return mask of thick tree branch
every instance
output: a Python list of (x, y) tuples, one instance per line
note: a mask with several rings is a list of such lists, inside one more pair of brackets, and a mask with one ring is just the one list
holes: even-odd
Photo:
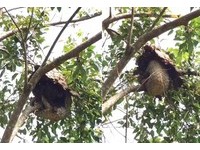
[(18, 29), (14, 29), (16, 30), (9, 31), (5, 33), (5, 34), (0, 37), (0, 42), (9, 37), (13, 35), (18, 32)]
[(119, 101), (119, 99), (123, 98), (125, 96), (131, 92), (135, 92), (139, 90), (140, 89), (140, 85), (136, 86), (137, 85), (130, 85), (130, 86), (125, 89), (124, 89), (115, 95), (110, 98), (102, 104), (102, 114), (105, 115), (108, 110)]
[(25, 104), (28, 97), (31, 91), (31, 87), (26, 88), (28, 89), (24, 89), (22, 95), (21, 95), (16, 107), (11, 116), (7, 126), (4, 132), (3, 136), (1, 140), (2, 143), (7, 143), (12, 141), (12, 139), (10, 138), (14, 137), (15, 128), (18, 120), (19, 116), (20, 115), (24, 105)]
[(24, 89), (19, 99), (15, 109), (12, 114), (9, 121), (2, 138), (1, 142), (4, 143), (10, 142), (13, 140), (10, 138), (14, 137), (15, 128), (18, 123), (19, 117), (26, 102), (28, 98), (30, 93), (35, 86), (38, 81), (42, 75), (46, 73), (56, 67), (63, 63), (67, 60), (75, 57), (79, 55), (80, 51), (81, 52), (91, 45), (98, 41), (102, 38), (101, 31), (94, 36), (78, 46), (70, 51), (70, 52), (63, 55), (59, 57), (49, 64), (48, 64), (43, 67), (38, 69), (34, 74), (28, 83), (28, 85), (26, 89)]
[(22, 113), (20, 117), (18, 122), (17, 122), (10, 139), (11, 139), (11, 142), (15, 136), (20, 128), (25, 122), (29, 116), (30, 114), (31, 113), (35, 111), (36, 110), (42, 106), (38, 105), (37, 105), (33, 107), (29, 105), (28, 104)]
[(195, 18), (200, 16), (200, 10), (196, 10), (196, 11), (190, 13), (182, 17), (171, 22), (165, 24), (153, 30), (146, 33), (139, 37), (137, 41), (133, 44), (130, 51), (124, 54), (124, 55), (117, 64), (116, 67), (111, 70), (108, 77), (104, 83), (102, 87), (102, 93), (103, 99), (104, 101), (105, 97), (109, 91), (110, 88), (113, 84), (117, 78), (120, 73), (121, 73), (123, 69), (136, 52), (147, 42), (155, 37), (156, 37), (169, 30), (177, 27), (183, 25), (187, 24), (189, 21)]

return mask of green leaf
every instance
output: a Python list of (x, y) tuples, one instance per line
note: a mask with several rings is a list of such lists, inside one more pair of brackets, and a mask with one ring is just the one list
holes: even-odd
[(87, 75), (87, 74), (86, 70), (82, 67), (78, 68), (80, 69), (80, 74), (83, 80), (86, 81)]
[(13, 80), (17, 77), (18, 73), (14, 73), (14, 75), (12, 75), (12, 80)]
[(175, 31), (173, 29), (169, 31), (168, 34), (169, 35), (170, 35)]
[(2, 77), (5, 72), (5, 68), (3, 68), (0, 74), (0, 79)]
[(62, 7), (56, 7), (59, 13), (61, 11)]
[(90, 63), (90, 64), (92, 68), (94, 68), (96, 72), (100, 72), (99, 71), (98, 65), (97, 65), (93, 62)]

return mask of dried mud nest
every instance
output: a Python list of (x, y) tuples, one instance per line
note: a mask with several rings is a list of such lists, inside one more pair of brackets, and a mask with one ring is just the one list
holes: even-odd
[[(31, 105), (33, 106), (37, 106), (38, 109), (34, 112), (35, 115), (42, 118), (51, 120), (52, 121), (58, 121), (65, 118), (70, 115), (71, 110), (72, 98), (73, 95), (77, 96), (78, 94), (70, 89), (67, 85), (65, 78), (62, 74), (55, 69), (54, 69), (42, 76), (36, 85), (32, 92), (35, 97), (31, 99)], [(30, 78), (40, 66), (37, 66), (39, 65), (35, 66), (35, 71), (31, 74)]]
[(158, 97), (162, 96), (166, 91), (172, 88), (175, 89), (179, 88), (183, 84), (183, 80), (181, 79), (180, 75), (175, 66), (173, 62), (166, 53), (165, 53), (153, 46), (147, 45), (146, 44), (143, 48), (143, 53), (138, 57), (136, 62), (138, 66), (134, 73), (136, 75), (137, 73), (139, 81), (141, 85), (141, 89), (145, 91), (150, 95)]

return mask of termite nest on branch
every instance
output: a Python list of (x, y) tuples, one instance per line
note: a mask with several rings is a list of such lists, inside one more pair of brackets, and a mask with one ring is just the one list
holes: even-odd
[(163, 52), (159, 49), (154, 46), (146, 45), (143, 48), (143, 53), (137, 58), (136, 63), (138, 66), (136, 70), (134, 72), (135, 76), (136, 74), (138, 75), (138, 79), (141, 86), (140, 90), (143, 90), (148, 93), (148, 94), (159, 98), (165, 94), (165, 92), (171, 89), (176, 89), (182, 86), (183, 82), (183, 80), (180, 76), (180, 74), (177, 70), (173, 62), (166, 53)]
[[(36, 116), (51, 120), (52, 121), (58, 121), (65, 118), (70, 115), (71, 109), (72, 100), (72, 96), (78, 96), (78, 93), (75, 92), (71, 90), (68, 86), (64, 76), (58, 71), (58, 70), (54, 69), (44, 75), (40, 78), (32, 92), (34, 96), (31, 101), (31, 105), (34, 106), (39, 105), (39, 109), (37, 109), (34, 113)], [(34, 72), (32, 72), (32, 73), (29, 79), (30, 79), (40, 66), (36, 64)]]

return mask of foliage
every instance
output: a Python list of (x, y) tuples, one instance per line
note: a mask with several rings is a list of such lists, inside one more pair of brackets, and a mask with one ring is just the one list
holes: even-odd
[[(26, 142), (28, 137), (33, 142), (47, 143), (52, 142), (59, 142), (63, 143), (68, 142), (100, 142), (101, 132), (98, 126), (101, 121), (101, 110), (100, 89), (100, 85), (98, 80), (100, 77), (99, 71), (100, 69), (99, 54), (97, 54), (95, 45), (92, 45), (82, 52), (77, 59), (72, 59), (67, 61), (58, 68), (66, 78), (70, 88), (79, 93), (80, 97), (78, 98), (73, 97), (73, 102), (71, 115), (67, 118), (58, 122), (51, 122), (37, 117), (33, 114), (31, 114), (25, 124), (20, 129), (17, 135), (21, 138), (16, 141), (20, 142)], [(24, 72), (25, 54), (22, 44), (22, 34), (24, 37), (27, 35), (26, 45), (27, 49), (26, 55), (30, 69), (35, 64), (40, 64), (44, 59), (47, 52), (46, 50), (52, 43), (47, 44), (46, 36), (53, 27), (49, 25), (53, 15), (61, 15), (62, 11), (73, 11), (72, 8), (51, 7), (53, 8), (22, 8), (14, 10), (8, 10), (9, 14), (5, 11), (0, 20), (0, 27), (2, 32), (6, 34), (8, 32), (20, 29), (22, 33), (17, 32), (1, 41), (0, 56), (0, 113), (1, 111), (0, 120), (0, 128), (5, 129), (11, 114), (16, 106), (17, 101), (24, 88), (24, 80), (25, 76)], [(68, 52), (82, 42), (88, 39), (88, 31), (83, 29), (83, 28), (75, 23), (71, 26), (68, 26), (77, 33), (75, 34), (71, 34), (67, 37), (65, 37), (64, 46), (62, 51), (58, 52), (60, 54)], [(88, 15), (98, 12), (100, 10), (87, 8), (79, 12), (80, 14), (74, 19), (81, 19), (85, 14)], [(70, 18), (70, 12), (69, 14), (66, 18)], [(54, 41), (54, 37), (57, 35), (52, 35)], [(14, 24), (13, 19), (17, 25)]]
[[(118, 103), (114, 105), (112, 111), (116, 110), (115, 113), (108, 113), (105, 117), (110, 119), (115, 118), (116, 111), (121, 111), (125, 112), (128, 110), (115, 125), (120, 126), (126, 130), (126, 128), (132, 129), (132, 134), (136, 142), (191, 142), (200, 142), (200, 135), (199, 137), (200, 129), (199, 123), (200, 97), (199, 88), (200, 76), (189, 75), (184, 75), (184, 86), (177, 90), (171, 90), (166, 93), (162, 100), (149, 96), (143, 92), (137, 92), (131, 93), (122, 98), (119, 102), (126, 101), (123, 103)], [(168, 32), (168, 35), (174, 37), (173, 42), (171, 40), (172, 46), (168, 46), (167, 52), (173, 60), (177, 68), (183, 70), (196, 71), (199, 75), (199, 40), (200, 34), (199, 30), (200, 24), (200, 19), (199, 17), (189, 22), (186, 26), (181, 26)], [(120, 35), (115, 37), (110, 43), (108, 39), (108, 50), (105, 54), (105, 60), (103, 61), (109, 62), (111, 58), (115, 62), (114, 65), (104, 63), (105, 67), (104, 73), (105, 77), (110, 72), (106, 70), (112, 70), (120, 58), (118, 54), (123, 55), (127, 44), (123, 42), (126, 41), (129, 33), (131, 24), (130, 19), (124, 19), (118, 24), (112, 26)], [(134, 17), (134, 22), (132, 38), (132, 43), (136, 42), (138, 38), (152, 27), (152, 25), (161, 12), (162, 8), (134, 8), (134, 15), (139, 14), (139, 17)], [(139, 53), (136, 53), (132, 59), (130, 64), (124, 70), (116, 84), (112, 88), (112, 90), (108, 93), (108, 97), (111, 97), (117, 93), (117, 91), (127, 87), (132, 84), (138, 84), (137, 78), (133, 76), (134, 66), (136, 66), (135, 61)], [(154, 28), (164, 24), (173, 18), (160, 17), (160, 20), (156, 24)], [(131, 8), (115, 8), (116, 14), (120, 12), (126, 13), (131, 11)], [(149, 41), (153, 45), (157, 40), (156, 38)], [(170, 14), (171, 12), (167, 10), (164, 14)], [(144, 16), (150, 13), (152, 17)], [(162, 42), (161, 42), (159, 47), (163, 48)], [(119, 109), (123, 106), (123, 110)], [(176, 46), (173, 46), (174, 42)]]

